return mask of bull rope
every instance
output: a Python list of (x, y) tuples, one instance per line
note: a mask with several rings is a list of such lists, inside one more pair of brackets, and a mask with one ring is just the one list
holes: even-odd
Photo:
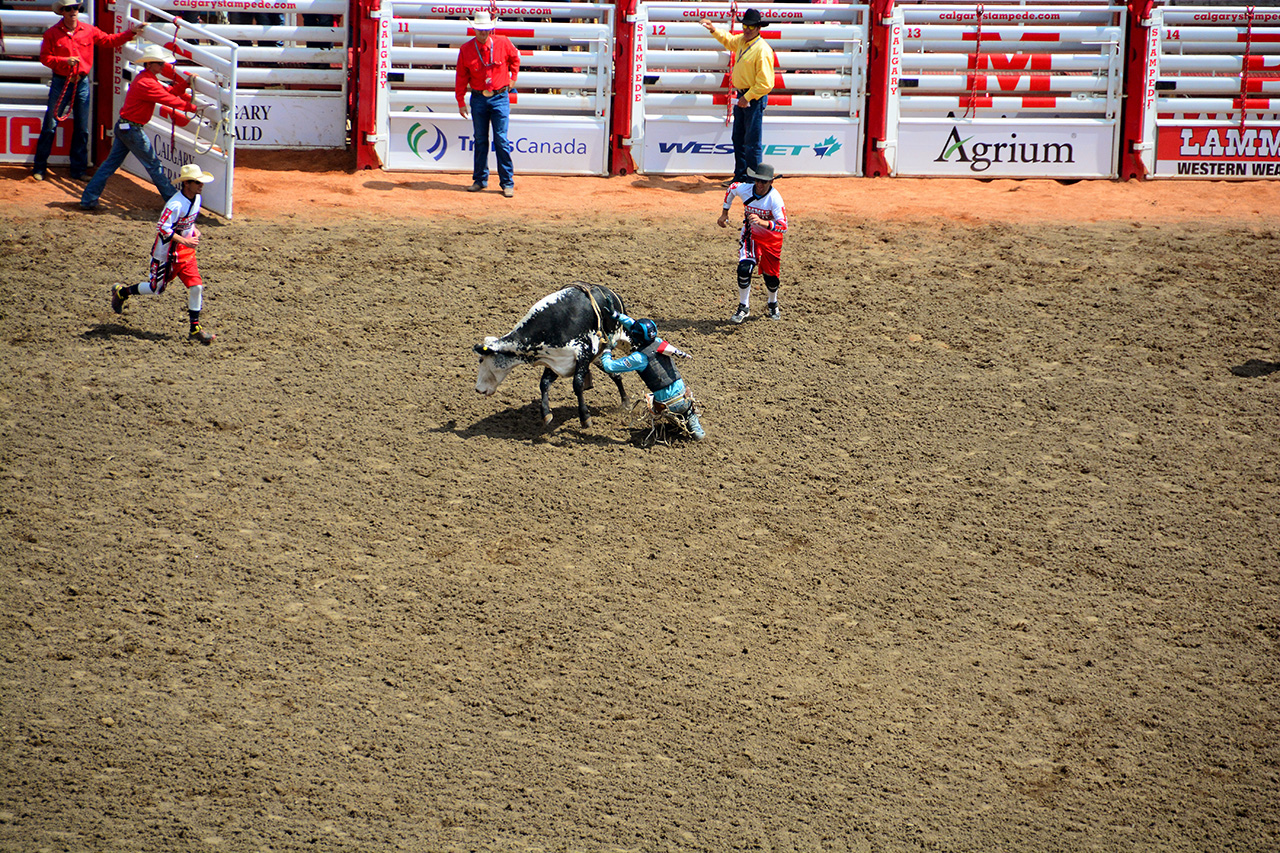
[(55, 122), (62, 122), (71, 116), (74, 110), (74, 92), (82, 75), (78, 73), (73, 73), (66, 77), (63, 89), (55, 106)]
[(961, 118), (969, 118), (971, 114), (976, 118), (978, 77), (977, 72), (980, 65), (980, 60), (982, 49), (982, 21), (985, 9), (981, 3), (976, 6), (976, 22), (975, 45), (972, 67), (969, 78), (970, 86), (965, 111)]
[[(726, 127), (732, 123), (733, 111), (737, 101), (736, 91), (732, 84), (732, 76), (735, 64), (736, 54), (730, 50), (728, 62), (728, 72), (726, 77), (729, 93), (726, 104), (726, 115), (724, 121)], [(729, 11), (729, 35), (734, 34), (734, 24), (737, 17), (737, 0), (731, 0)]]
[(1250, 72), (1251, 49), (1253, 35), (1252, 31), (1255, 7), (1251, 5), (1247, 7), (1246, 12), (1245, 50), (1242, 59), (1242, 67), (1240, 87), (1240, 129), (1243, 133), (1245, 128)]
[(604, 331), (601, 311), (594, 296), (591, 286), (583, 282), (573, 282), (570, 286), (586, 293), (597, 319), (597, 329), (603, 341), (608, 341), (608, 336)]

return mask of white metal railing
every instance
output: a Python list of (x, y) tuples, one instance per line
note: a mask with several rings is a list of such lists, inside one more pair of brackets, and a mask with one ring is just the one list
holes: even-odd
[[(210, 54), (228, 60), (231, 44), (237, 48), (237, 145), (248, 148), (342, 148), (347, 146), (347, 112), (349, 80), (349, 0), (290, 0), (287, 9), (273, 13), (278, 19), (262, 16), (258, 22), (242, 20), (243, 3), (226, 0), (208, 0), (199, 6), (202, 23), (179, 18), (160, 24), (160, 29), (171, 37), (196, 24), (221, 40), (204, 45)], [(154, 0), (153, 5), (175, 16), (188, 15), (192, 4), (171, 0)]]
[(1158, 177), (1174, 177), (1246, 179), (1280, 177), (1280, 8), (1179, 6), (1153, 8), (1148, 37), (1146, 72), (1148, 89), (1155, 95), (1145, 105), (1142, 142), (1136, 147), (1148, 174)]
[[(751, 4), (768, 23), (760, 34), (776, 56), (774, 88), (769, 95), (764, 117), (764, 159), (784, 174), (861, 174), (869, 39), (869, 9), (864, 4), (827, 5)], [(640, 59), (633, 88), (631, 143), (640, 171), (665, 174), (715, 174), (733, 171), (730, 88), (731, 56), (699, 23), (705, 16), (723, 30), (742, 31), (731, 15), (746, 8), (727, 3), (658, 3), (642, 3), (637, 14), (635, 54)]]
[[(234, 174), (237, 44), (194, 23), (181, 22), (176, 39), (173, 34), (174, 16), (142, 0), (118, 0), (114, 13), (116, 30), (126, 29), (138, 22), (148, 22), (137, 38), (122, 48), (116, 59), (112, 97), (116, 115), (123, 104), (129, 80), (142, 70), (137, 63), (147, 44), (157, 44), (176, 55), (172, 73), (187, 80), (198, 111), (193, 115), (165, 107), (158, 107), (145, 128), (156, 153), (172, 181), (185, 163), (196, 163), (214, 175), (215, 180), (203, 193), (204, 208), (231, 218)], [(147, 170), (131, 154), (124, 163), (125, 170), (145, 179)]]
[[(532, 7), (498, 2), (495, 32), (510, 39), (520, 52), (520, 67), (511, 101), (509, 139), (517, 172), (568, 174), (604, 174), (607, 170), (608, 144), (613, 88), (614, 5), (559, 2)], [(474, 36), (469, 23), (477, 11), (491, 11), (492, 4), (384, 3), (381, 31), (382, 81), (378, 91), (376, 150), (385, 169), (471, 171), (475, 140), (471, 122), (459, 114), (455, 92), (455, 77), (459, 48)]]
[(886, 153), (892, 175), (971, 175), (1017, 177), (1112, 177), (1117, 173), (1124, 85), (1125, 6), (1098, 4), (922, 4), (896, 6), (891, 43), (897, 75), (890, 83)]

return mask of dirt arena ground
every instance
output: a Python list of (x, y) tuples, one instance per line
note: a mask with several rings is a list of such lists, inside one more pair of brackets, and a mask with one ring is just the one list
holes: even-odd
[[(726, 322), (735, 305), (733, 233), (714, 227), (722, 191), (712, 179), (519, 179), (516, 199), (465, 194), (466, 176), (327, 171), (238, 168), (235, 218), (206, 217), (201, 255), (213, 347), (186, 344), (181, 287), (110, 314), (108, 285), (141, 279), (159, 199), (137, 180), (113, 178), (102, 213), (80, 214), (71, 182), (0, 170), (0, 851), (1267, 851), (1280, 848), (1280, 192), (1279, 184), (780, 180), (793, 225), (784, 251), (783, 321)], [(587, 392), (595, 423), (580, 428), (567, 382), (554, 388), (555, 430), (540, 428), (536, 371), (518, 368), (492, 399), (476, 395), (473, 343), (508, 330), (537, 298), (575, 279), (607, 283), (695, 359), (681, 367), (703, 406), (709, 441), (640, 447), (608, 381)]]

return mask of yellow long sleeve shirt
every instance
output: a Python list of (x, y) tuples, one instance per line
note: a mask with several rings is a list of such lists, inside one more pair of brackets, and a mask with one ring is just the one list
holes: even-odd
[(735, 58), (731, 80), (733, 88), (745, 92), (744, 97), (748, 102), (756, 100), (768, 94), (774, 87), (775, 54), (762, 37), (758, 37), (746, 44), (744, 35), (724, 33), (717, 28), (711, 34), (727, 49), (735, 53)]

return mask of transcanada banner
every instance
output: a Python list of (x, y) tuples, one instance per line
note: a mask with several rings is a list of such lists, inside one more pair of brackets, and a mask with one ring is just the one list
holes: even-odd
[(928, 176), (1006, 178), (1093, 178), (1114, 176), (1117, 125), (1094, 120), (1073, 121), (1056, 119), (1051, 123), (1024, 124), (1002, 119), (990, 124), (974, 121), (941, 120), (903, 120), (899, 126), (899, 145), (896, 174), (904, 176)]
[(1155, 173), (1156, 177), (1175, 177), (1241, 179), (1280, 179), (1280, 127), (1246, 127), (1194, 127), (1160, 126), (1158, 132), (1157, 155)]
[[(763, 130), (763, 162), (770, 164), (782, 175), (860, 175), (860, 125), (845, 120), (813, 118), (809, 119), (791, 114), (771, 119), (766, 109)], [(734, 167), (732, 128), (720, 118), (668, 116), (646, 117), (640, 169), (643, 173), (709, 175), (732, 174)]]
[[(602, 119), (535, 116), (527, 118), (513, 115), (509, 121), (508, 139), (512, 146), (512, 159), (517, 178), (521, 174), (600, 175), (606, 173), (607, 141), (606, 125)], [(474, 136), (472, 121), (459, 115), (422, 111), (389, 112), (389, 138), (387, 170), (473, 172)], [(492, 182), (496, 183), (496, 160), (491, 152), (489, 162)]]

